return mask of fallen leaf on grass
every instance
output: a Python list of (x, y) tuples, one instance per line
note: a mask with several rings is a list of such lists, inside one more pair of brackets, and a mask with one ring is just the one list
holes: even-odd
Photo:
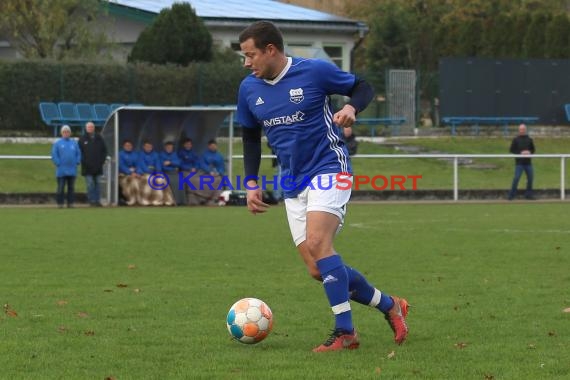
[(484, 377), (485, 380), (493, 380), (495, 379), (494, 375), (490, 374), (485, 374)]
[(548, 336), (552, 336), (550, 337), (555, 336), (556, 336), (556, 332), (554, 331), (549, 331), (548, 334)]
[(395, 351), (391, 351), (387, 356), (388, 359), (394, 358), (396, 354)]
[(14, 318), (18, 316), (17, 312), (13, 309), (11, 307), (9, 304), (4, 304), (4, 308), (5, 314), (9, 317), (10, 317)]
[(95, 334), (96, 333), (92, 330), (86, 330), (84, 333), (84, 335), (89, 336), (94, 336)]
[(113, 292), (113, 290), (111, 289), (104, 289), (104, 292)]
[(563, 312), (566, 313), (570, 313), (570, 307), (563, 309)]
[(126, 284), (120, 283), (116, 285), (118, 288), (125, 288), (129, 286)]
[(85, 312), (78, 312), (77, 316), (81, 318), (86, 318), (90, 316)]
[(136, 293), (140, 293), (141, 290), (138, 288), (136, 288), (132, 290)]
[(381, 369), (380, 367), (376, 367), (374, 372), (376, 373), (374, 374), (379, 374), (381, 373)]
[(454, 344), (454, 348), (455, 347), (459, 349), (462, 349), (466, 347), (467, 347), (468, 344), (464, 342), (461, 342)]
[(68, 301), (63, 300), (59, 300), (58, 302), (57, 300), (57, 305), (59, 306), (63, 306), (68, 304)]
[(63, 333), (67, 332), (67, 328), (64, 326), (59, 326), (57, 330), (59, 333)]
[(116, 378), (112, 376), (107, 376), (109, 377), (105, 377), (105, 380), (116, 380)]
[(535, 344), (530, 344), (526, 347), (529, 349), (535, 349), (536, 348)]
[(131, 270), (134, 269), (138, 268), (135, 266), (137, 265), (131, 264), (129, 264), (127, 268)]

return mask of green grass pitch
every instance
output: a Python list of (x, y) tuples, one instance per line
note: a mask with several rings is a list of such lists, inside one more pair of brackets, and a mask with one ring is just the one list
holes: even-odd
[[(361, 347), (355, 351), (315, 354), (310, 350), (326, 338), (333, 321), (321, 284), (309, 278), (293, 246), (286, 223), (284, 208), (278, 205), (264, 215), (252, 216), (242, 207), (206, 208), (123, 208), (108, 209), (0, 208), (0, 303), (5, 306), (0, 312), (0, 378), (16, 379), (274, 379), (570, 379), (570, 314), (562, 311), (570, 306), (570, 232), (568, 203), (528, 203), (474, 204), (350, 204), (344, 229), (337, 238), (336, 247), (347, 263), (361, 270), (380, 290), (407, 298), (412, 305), (408, 320), (411, 332), (404, 346), (395, 346), (390, 329), (378, 311), (353, 303), (354, 320), (361, 339)], [(265, 341), (252, 347), (231, 340), (224, 324), (227, 310), (239, 297), (257, 297), (267, 302), (274, 313), (274, 330)]]

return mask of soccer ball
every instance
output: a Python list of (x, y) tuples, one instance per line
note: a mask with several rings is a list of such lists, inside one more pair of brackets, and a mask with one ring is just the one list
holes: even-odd
[(242, 343), (249, 344), (255, 344), (265, 339), (272, 329), (273, 319), (272, 312), (266, 303), (256, 298), (243, 298), (232, 305), (228, 313), (226, 322), (228, 331), (232, 337)]

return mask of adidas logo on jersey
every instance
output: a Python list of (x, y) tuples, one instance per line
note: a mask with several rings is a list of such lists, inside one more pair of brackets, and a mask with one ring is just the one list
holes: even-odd
[(259, 96), (255, 104), (256, 106), (264, 104), (264, 102), (262, 98), (260, 97)]
[(331, 275), (327, 275), (323, 280), (323, 282), (321, 283), (325, 284), (330, 282), (334, 282), (339, 280), (335, 277)]

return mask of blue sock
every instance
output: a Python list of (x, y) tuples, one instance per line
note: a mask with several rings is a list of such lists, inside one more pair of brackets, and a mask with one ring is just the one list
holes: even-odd
[(349, 282), (350, 299), (351, 299), (361, 304), (368, 305), (376, 308), (385, 314), (393, 307), (394, 303), (391, 297), (387, 294), (381, 292), (368, 283), (365, 277), (355, 269), (345, 265), (348, 276)]
[(323, 281), (323, 286), (335, 317), (335, 328), (348, 332), (353, 332), (352, 318), (349, 300), (348, 281), (348, 277), (347, 272), (340, 256), (333, 255), (316, 261), (316, 264), (321, 274)]

